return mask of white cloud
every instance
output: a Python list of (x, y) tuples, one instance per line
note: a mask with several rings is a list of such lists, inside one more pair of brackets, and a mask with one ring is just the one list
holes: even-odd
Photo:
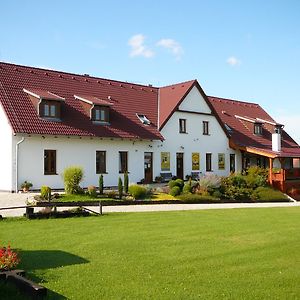
[(234, 67), (234, 66), (238, 66), (241, 65), (241, 60), (240, 60), (237, 58), (233, 56), (229, 57), (226, 61), (228, 64)]
[(176, 58), (176, 59), (180, 59), (183, 54), (183, 50), (180, 44), (176, 41), (172, 39), (162, 39), (157, 42), (157, 46), (160, 46), (165, 48), (169, 50)]
[(129, 39), (128, 44), (131, 48), (130, 55), (132, 57), (138, 56), (142, 56), (148, 58), (152, 57), (154, 56), (154, 52), (150, 49), (144, 45), (145, 36), (141, 34), (138, 34), (133, 36)]

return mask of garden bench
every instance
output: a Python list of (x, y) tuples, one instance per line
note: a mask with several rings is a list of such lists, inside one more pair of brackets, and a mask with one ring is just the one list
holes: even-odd
[(173, 175), (171, 174), (173, 173), (169, 172), (167, 173), (160, 173), (161, 179), (162, 177), (162, 182), (167, 182), (171, 180), (172, 180)]

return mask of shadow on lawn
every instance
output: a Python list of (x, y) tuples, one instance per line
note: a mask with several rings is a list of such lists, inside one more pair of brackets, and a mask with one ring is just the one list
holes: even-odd
[[(37, 276), (34, 271), (39, 270), (43, 270), (52, 269), (79, 264), (84, 264), (90, 262), (85, 259), (74, 254), (59, 250), (18, 250), (21, 260), (21, 264), (20, 262), (19, 268), (25, 270), (26, 273), (31, 280), (42, 285), (48, 281), (42, 278)], [(47, 298), (56, 299), (67, 299), (66, 297), (48, 289), (48, 294)]]
[(19, 267), (27, 271), (42, 270), (62, 267), (71, 265), (88, 263), (89, 261), (83, 258), (73, 254), (64, 251), (58, 250), (31, 250), (33, 251), (25, 250), (20, 250), (21, 263)]

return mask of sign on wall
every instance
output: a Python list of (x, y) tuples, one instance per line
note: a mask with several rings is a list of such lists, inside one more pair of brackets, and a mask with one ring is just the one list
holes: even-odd
[(170, 171), (170, 152), (161, 152), (161, 171)]
[(200, 170), (200, 154), (198, 153), (192, 153), (192, 170)]
[(218, 156), (218, 169), (221, 170), (225, 170), (225, 154), (223, 153), (219, 153)]

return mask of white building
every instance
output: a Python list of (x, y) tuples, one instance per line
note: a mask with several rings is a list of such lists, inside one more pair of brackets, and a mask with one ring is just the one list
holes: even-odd
[(0, 159), (0, 190), (17, 191), (25, 180), (33, 183), (33, 189), (39, 189), (43, 184), (55, 189), (63, 188), (62, 172), (66, 167), (76, 165), (83, 167), (85, 174), (83, 186), (98, 185), (99, 174), (103, 174), (105, 186), (116, 186), (120, 175), (122, 178), (125, 171), (129, 172), (130, 182), (150, 182), (162, 174), (173, 175), (184, 179), (188, 175), (199, 176), (209, 173), (220, 175), (227, 175), (232, 171), (242, 170), (242, 150), (230, 145), (231, 132), (221, 118), (219, 110), (214, 107), (214, 101), (205, 94), (196, 80), (159, 88), (92, 77), (4, 63), (0, 63), (0, 137), (3, 144)]

